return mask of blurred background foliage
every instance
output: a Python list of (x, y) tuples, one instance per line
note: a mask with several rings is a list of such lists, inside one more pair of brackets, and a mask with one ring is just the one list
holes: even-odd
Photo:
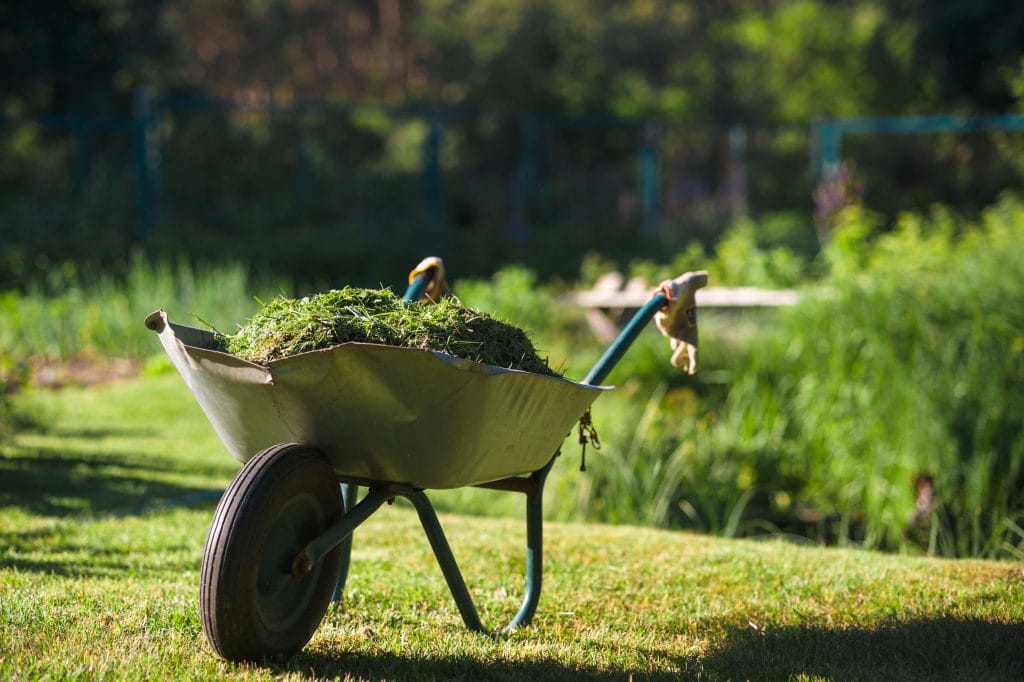
[[(172, 1), (86, 0), (7, 4), (0, 8), (0, 130), (0, 229), (5, 242), (0, 277), (10, 285), (66, 259), (117, 266), (130, 246), (212, 260), (233, 255), (264, 269), (304, 279), (374, 283), (426, 250), (448, 256), (461, 273), (485, 275), (508, 261), (524, 262), (543, 276), (573, 276), (584, 253), (596, 252), (619, 261), (670, 254), (695, 240), (710, 248), (737, 219), (770, 224), (757, 237), (814, 256), (820, 246), (813, 229), (811, 193), (820, 176), (811, 124), (820, 118), (947, 113), (966, 116), (1020, 110), (1024, 7), (1012, 0), (971, 2), (771, 0), (718, 2), (470, 0), (267, 0), (245, 3)], [(975, 214), (1024, 176), (1020, 133), (848, 137), (844, 152), (853, 161), (871, 204), (890, 227), (899, 213), (941, 202)]]
[[(140, 320), (155, 307), (165, 306), (177, 321), (231, 330), (267, 298), (345, 284), (403, 286), (405, 272), (424, 255), (444, 255), (464, 301), (527, 328), (555, 365), (580, 378), (603, 350), (564, 293), (614, 270), (650, 283), (686, 270), (708, 268), (714, 284), (800, 289), (801, 304), (781, 310), (702, 313), (702, 371), (689, 378), (667, 368), (665, 340), (645, 333), (609, 380), (620, 388), (597, 403), (594, 417), (605, 446), (582, 475), (566, 462), (553, 470), (552, 515), (739, 535), (769, 532), (814, 541), (957, 556), (1024, 558), (1024, 280), (1019, 244), (1024, 243), (1024, 141), (1019, 131), (849, 136), (843, 142), (844, 165), (823, 180), (815, 123), (845, 116), (1024, 114), (1024, 4), (1010, 0), (731, 0), (727, 1), (271, 0), (243, 3), (158, 0), (45, 1), (0, 4), (0, 439), (17, 424), (10, 398), (43, 362), (132, 357), (154, 373), (170, 370)], [(440, 496), (452, 510), (519, 514), (518, 502), (470, 490)]]
[[(1024, 202), (1008, 194), (972, 220), (938, 207), (922, 214), (903, 213), (892, 231), (877, 232), (878, 216), (855, 204), (839, 212), (816, 278), (800, 280), (801, 303), (781, 310), (701, 311), (701, 370), (692, 378), (668, 366), (668, 342), (651, 329), (642, 336), (607, 380), (618, 387), (593, 406), (603, 448), (588, 451), (588, 473), (577, 472), (580, 453), (570, 440), (552, 474), (547, 507), (552, 517), (655, 525), (735, 536), (770, 533), (811, 541), (946, 555), (1024, 559), (1024, 274), (1018, 246), (1024, 239)], [(175, 371), (140, 321), (157, 305), (165, 306), (177, 322), (228, 330), (258, 309), (257, 298), (310, 292), (310, 287), (236, 265), (204, 265), (132, 257), (124, 278), (66, 267), (52, 271), (48, 281), (0, 295), (0, 378), (6, 391), (17, 390), (39, 359), (136, 358), (150, 374)], [(507, 266), (485, 279), (458, 278), (453, 287), (465, 303), (527, 328), (544, 356), (571, 377), (582, 377), (604, 349), (587, 326), (581, 309), (565, 303), (565, 284), (542, 281), (524, 266)], [(741, 229), (709, 253), (682, 252), (673, 265), (635, 260), (632, 271), (654, 277), (698, 264), (708, 268), (715, 283), (730, 282), (730, 272), (752, 272), (772, 258)], [(521, 514), (520, 498), (467, 489), (436, 493), (442, 508), (484, 514)], [(615, 264), (591, 257), (579, 280), (594, 278)], [(921, 477), (928, 477), (930, 496), (921, 494)]]

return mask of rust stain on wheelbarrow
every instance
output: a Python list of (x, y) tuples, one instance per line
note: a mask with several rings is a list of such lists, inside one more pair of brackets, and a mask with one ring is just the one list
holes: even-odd
[(262, 449), (278, 443), (299, 442), (325, 452), (338, 476), (436, 489), (470, 486), (537, 471), (550, 460), (578, 419), (606, 388), (476, 363), (433, 351), (360, 343), (347, 343), (274, 361), (265, 367), (219, 351), (212, 332), (172, 323), (161, 309), (146, 318), (146, 326), (158, 333), (163, 346), (232, 456), (244, 463)]

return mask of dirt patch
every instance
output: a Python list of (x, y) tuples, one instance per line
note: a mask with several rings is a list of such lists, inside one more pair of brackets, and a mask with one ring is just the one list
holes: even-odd
[(95, 386), (137, 376), (141, 370), (141, 362), (133, 359), (109, 359), (79, 358), (61, 361), (39, 358), (30, 360), (30, 384), (35, 387), (47, 389), (56, 389), (72, 386)]

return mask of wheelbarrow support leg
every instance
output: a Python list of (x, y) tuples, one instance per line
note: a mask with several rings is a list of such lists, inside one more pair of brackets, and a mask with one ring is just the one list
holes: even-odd
[(526, 590), (523, 603), (514, 618), (501, 632), (508, 633), (520, 626), (529, 625), (536, 610), (541, 595), (543, 568), (543, 495), (544, 483), (554, 460), (532, 476), (537, 484), (535, 492), (526, 498), (527, 543), (526, 564)]
[[(532, 493), (527, 495), (526, 509), (527, 522), (526, 590), (523, 603), (512, 621), (501, 630), (499, 634), (507, 634), (518, 627), (528, 625), (534, 616), (541, 594), (543, 566), (543, 508), (542, 504), (544, 483), (551, 467), (551, 463), (532, 475), (536, 485)], [(473, 601), (430, 501), (421, 490), (404, 494), (413, 504), (450, 590), (466, 626), (473, 631), (488, 632), (481, 622)]]
[[(340, 601), (344, 590), (350, 565), (352, 546), (352, 535), (349, 535), (341, 544), (341, 565), (338, 580), (336, 584), (332, 598), (334, 602)], [(358, 486), (354, 484), (344, 483), (341, 486), (341, 491), (344, 513), (348, 514), (356, 504), (358, 492)]]
[(418, 514), (422, 526), (465, 624), (471, 631), (486, 632), (474, 604), (431, 503), (422, 491), (415, 491), (405, 495), (413, 504)]

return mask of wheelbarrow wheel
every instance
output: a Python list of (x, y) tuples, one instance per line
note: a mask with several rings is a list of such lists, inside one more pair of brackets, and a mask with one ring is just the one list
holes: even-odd
[(226, 490), (217, 507), (206, 542), (201, 571), (200, 598), (203, 629), (212, 648), (225, 659), (239, 661), (296, 653), (309, 641), (324, 616), (340, 570), (342, 554), (339, 546), (302, 576), (293, 577), (293, 560), (304, 547), (343, 515), (339, 484), (324, 453), (298, 444), (282, 444), (265, 449), (248, 461)]

